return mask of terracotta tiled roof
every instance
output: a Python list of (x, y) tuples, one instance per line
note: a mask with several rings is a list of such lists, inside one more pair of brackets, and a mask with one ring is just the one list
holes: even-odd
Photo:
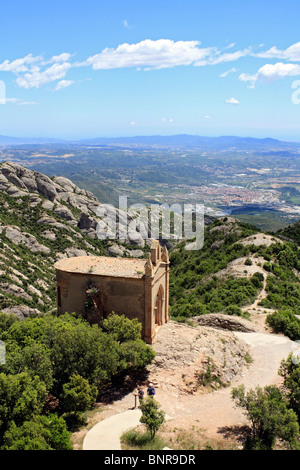
[(66, 258), (62, 259), (55, 263), (55, 269), (66, 272), (87, 274), (116, 277), (137, 278), (142, 278), (145, 273), (145, 266), (147, 262), (147, 259), (139, 259), (119, 258), (99, 256), (80, 256), (78, 257)]

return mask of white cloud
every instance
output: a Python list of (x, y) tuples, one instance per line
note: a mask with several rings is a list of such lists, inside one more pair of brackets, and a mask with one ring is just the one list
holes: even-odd
[(206, 115), (205, 114), (204, 119), (209, 119), (212, 117), (210, 115)]
[(85, 62), (79, 65), (91, 65), (94, 70), (133, 67), (145, 67), (153, 69), (157, 69), (168, 68), (180, 65), (197, 65), (197, 63), (209, 57), (214, 48), (199, 48), (199, 41), (179, 41), (175, 42), (168, 39), (153, 40), (147, 39), (135, 44), (131, 44), (125, 43), (120, 45), (116, 48), (107, 48), (103, 50), (99, 54), (89, 57)]
[(232, 69), (228, 70), (225, 72), (219, 75), (219, 77), (223, 77), (221, 78), (225, 77), (231, 73), (233, 73), (237, 71), (237, 69), (235, 68), (230, 68)]
[(283, 50), (279, 49), (275, 46), (272, 47), (266, 51), (255, 54), (256, 57), (263, 58), (267, 58), (284, 59), (290, 61), (300, 61), (300, 42), (297, 42), (288, 47), (287, 49)]
[(225, 49), (229, 49), (235, 46), (237, 44), (234, 42), (232, 43), (230, 43), (227, 47), (226, 45)]
[(73, 80), (62, 80), (58, 82), (55, 89), (57, 91), (61, 90), (70, 86), (75, 83)]
[(0, 71), (5, 72), (9, 72), (16, 73), (25, 72), (29, 70), (29, 66), (41, 60), (42, 58), (41, 56), (37, 56), (35, 57), (31, 54), (29, 54), (23, 58), (20, 58), (12, 61), (6, 60), (0, 64)]
[(216, 56), (211, 58), (210, 63), (213, 65), (228, 62), (235, 61), (250, 54), (250, 49), (246, 49), (238, 51), (237, 51), (230, 53), (223, 53), (223, 54), (219, 52)]
[(62, 54), (54, 56), (47, 62), (52, 63), (63, 62), (67, 62), (71, 59), (72, 55), (73, 54), (67, 53), (62, 53)]
[[(238, 50), (234, 52), (223, 52), (215, 47), (200, 47), (200, 41), (175, 41), (168, 39), (153, 40), (147, 39), (135, 44), (124, 43), (115, 48), (105, 48), (101, 52), (90, 57), (83, 62), (75, 64), (78, 66), (91, 66), (95, 70), (119, 68), (131, 67), (144, 68), (144, 70), (168, 68), (179, 66), (186, 66), (190, 65), (199, 66), (212, 65), (234, 61), (240, 58), (250, 54), (250, 49)], [(225, 48), (225, 50), (234, 46), (234, 42)]]
[(293, 76), (300, 75), (300, 65), (295, 64), (285, 63), (280, 62), (275, 64), (267, 64), (260, 68), (257, 73), (257, 79), (264, 81), (271, 81), (289, 76)]
[(73, 55), (69, 53), (63, 53), (59, 55), (52, 56), (50, 60), (45, 61), (43, 56), (34, 56), (30, 54), (22, 58), (19, 58), (12, 61), (6, 60), (0, 64), (0, 72), (11, 72), (17, 76), (16, 81), (17, 85), (22, 88), (38, 88), (45, 84), (64, 78), (67, 72), (72, 66), (68, 61)]
[(230, 98), (225, 100), (225, 102), (231, 105), (239, 105), (240, 103), (236, 98), (232, 97)]
[(300, 65), (280, 62), (274, 64), (266, 64), (259, 69), (256, 74), (249, 74), (243, 73), (239, 75), (239, 80), (246, 82), (250, 82), (254, 86), (257, 81), (265, 82), (271, 82), (275, 80), (287, 77), (292, 77), (300, 75)]
[[(270, 82), (277, 79), (300, 75), (300, 65), (294, 63), (300, 60), (300, 41), (283, 50), (275, 46), (263, 51), (254, 53), (250, 47), (239, 50), (233, 50), (236, 44), (232, 43), (222, 48), (212, 47), (203, 47), (199, 41), (176, 41), (168, 39), (160, 39), (156, 40), (146, 39), (134, 44), (124, 43), (114, 48), (107, 48), (81, 62), (75, 62), (72, 58), (74, 54), (64, 52), (53, 56), (47, 60), (42, 56), (34, 56), (30, 53), (24, 57), (13, 60), (6, 60), (0, 64), (0, 72), (10, 72), (16, 75), (16, 82), (19, 87), (27, 89), (34, 88), (39, 88), (52, 82), (57, 82), (55, 90), (60, 90), (73, 84), (74, 80), (68, 80), (66, 76), (71, 68), (76, 67), (90, 66), (95, 70), (126, 68), (133, 67), (137, 70), (147, 70), (171, 68), (178, 66), (211, 66), (224, 63), (235, 62), (243, 57), (262, 59), (266, 58), (282, 60), (274, 64), (266, 64), (259, 68), (257, 72), (252, 74), (246, 73), (241, 73), (238, 78), (253, 88), (258, 81)], [(218, 75), (223, 78), (238, 70), (234, 67)], [(125, 28), (131, 28), (125, 18), (122, 23)]]
[(16, 81), (19, 87), (28, 89), (31, 88), (39, 88), (44, 85), (57, 80), (64, 78), (67, 72), (71, 67), (71, 64), (67, 62), (60, 64), (56, 63), (51, 66), (44, 71), (40, 71), (39, 67), (34, 68), (30, 72), (18, 77)]

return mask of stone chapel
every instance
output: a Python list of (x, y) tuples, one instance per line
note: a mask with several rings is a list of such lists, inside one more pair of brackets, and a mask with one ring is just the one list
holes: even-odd
[(55, 263), (57, 287), (57, 299), (58, 315), (67, 312), (83, 315), (91, 323), (99, 323), (113, 312), (119, 315), (124, 315), (130, 319), (137, 318), (142, 325), (142, 337), (147, 344), (153, 344), (158, 329), (169, 320), (168, 310), (169, 288), (169, 256), (166, 246), (162, 250), (159, 242), (156, 240), (152, 242), (149, 259), (137, 259), (96, 256), (84, 256), (62, 259)]

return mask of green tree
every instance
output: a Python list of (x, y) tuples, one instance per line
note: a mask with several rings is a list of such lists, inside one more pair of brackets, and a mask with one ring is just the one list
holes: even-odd
[(141, 338), (141, 330), (142, 326), (136, 318), (131, 320), (122, 315), (117, 315), (113, 313), (106, 318), (103, 322), (103, 330), (108, 333), (116, 341), (122, 343), (128, 341), (133, 341), (137, 340)]
[(159, 410), (159, 405), (152, 397), (148, 397), (139, 407), (142, 411), (142, 415), (140, 419), (140, 422), (146, 425), (147, 428), (150, 433), (152, 439), (154, 438), (156, 433), (161, 426), (165, 420), (165, 413), (161, 410)]
[(37, 376), (33, 378), (26, 372), (15, 375), (0, 373), (0, 434), (3, 435), (3, 434), (13, 420), (17, 426), (22, 424), (24, 421), (31, 420), (33, 416), (41, 414), (45, 403), (47, 394), (45, 385)]
[(282, 361), (279, 371), (279, 375), (283, 377), (284, 381), (284, 385), (287, 391), (287, 398), (292, 409), (294, 410), (298, 417), (299, 422), (300, 420), (300, 357), (290, 354), (287, 359)]
[(153, 349), (146, 345), (143, 340), (139, 339), (134, 341), (126, 341), (120, 345), (120, 355), (126, 364), (126, 368), (130, 368), (132, 370), (141, 369), (146, 365), (151, 363), (154, 358), (156, 354)]
[(277, 437), (292, 447), (296, 446), (296, 438), (299, 434), (299, 426), (297, 416), (294, 411), (288, 408), (287, 402), (282, 395), (277, 387), (273, 386), (268, 386), (264, 388), (258, 387), (255, 390), (251, 389), (246, 393), (244, 385), (232, 389), (232, 398), (236, 400), (237, 406), (243, 408), (251, 424), (251, 434), (247, 440), (246, 444), (246, 448), (258, 450), (265, 450), (272, 449), (275, 444)]
[(47, 416), (37, 416), (34, 420), (26, 421), (19, 427), (13, 422), (4, 435), (2, 450), (72, 450), (73, 448), (70, 440), (71, 434), (67, 429), (64, 419), (54, 414), (51, 414)]
[(71, 377), (69, 382), (63, 385), (63, 394), (62, 392), (63, 407), (65, 411), (70, 412), (84, 411), (91, 407), (92, 404), (96, 401), (97, 395), (97, 390), (96, 386), (91, 386), (88, 381), (79, 375), (75, 374)]
[(29, 346), (25, 346), (23, 349), (17, 348), (8, 354), (7, 353), (6, 366), (3, 368), (6, 373), (15, 374), (22, 372), (27, 372), (32, 377), (37, 376), (46, 384), (47, 390), (51, 389), (53, 382), (53, 374), (52, 363), (50, 357), (51, 351), (42, 344), (35, 343)]

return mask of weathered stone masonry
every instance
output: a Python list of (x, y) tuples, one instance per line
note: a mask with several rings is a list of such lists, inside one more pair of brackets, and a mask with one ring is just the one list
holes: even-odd
[(63, 259), (55, 263), (57, 284), (57, 299), (58, 313), (73, 312), (85, 316), (90, 323), (99, 323), (113, 312), (119, 315), (124, 315), (130, 319), (137, 318), (142, 325), (142, 334), (144, 341), (152, 345), (158, 328), (168, 321), (169, 277), (169, 255), (165, 246), (162, 252), (159, 241), (154, 241), (151, 246), (151, 251), (149, 259), (136, 259), (107, 257), (85, 256)]

